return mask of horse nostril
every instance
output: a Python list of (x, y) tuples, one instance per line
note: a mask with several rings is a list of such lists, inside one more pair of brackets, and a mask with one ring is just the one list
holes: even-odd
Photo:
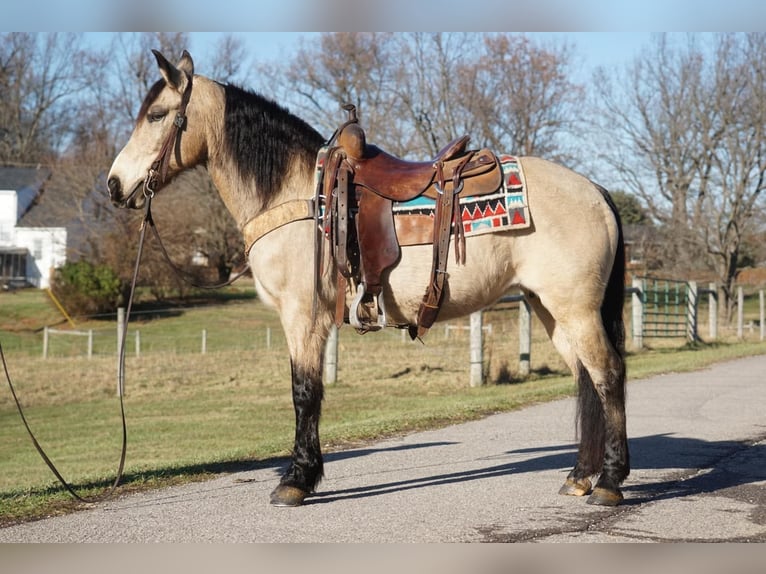
[(121, 187), (119, 178), (115, 177), (110, 177), (108, 180), (107, 185), (110, 198), (115, 199), (119, 198)]

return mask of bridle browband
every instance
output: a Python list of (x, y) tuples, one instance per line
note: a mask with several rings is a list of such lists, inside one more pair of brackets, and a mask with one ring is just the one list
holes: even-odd
[(180, 140), (179, 133), (185, 129), (187, 122), (186, 111), (190, 98), (194, 75), (183, 72), (187, 79), (187, 84), (182, 94), (181, 103), (170, 131), (161, 148), (156, 158), (149, 168), (143, 187), (143, 193), (147, 198), (152, 197), (157, 189), (166, 183), (169, 166), (171, 148), (174, 148), (177, 162), (181, 165)]

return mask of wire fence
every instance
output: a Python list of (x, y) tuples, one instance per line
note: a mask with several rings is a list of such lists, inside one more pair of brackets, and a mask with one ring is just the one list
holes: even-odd
[[(484, 382), (511, 382), (522, 379), (531, 373), (565, 372), (564, 364), (549, 341), (542, 326), (534, 316), (530, 320), (522, 314), (524, 304), (517, 299), (484, 310), (482, 321), (475, 322), (482, 336), (477, 344), (470, 317), (437, 325), (428, 333), (423, 344), (411, 341), (405, 330), (389, 329), (361, 336), (348, 326), (340, 330), (335, 368), (366, 368), (373, 358), (387, 355), (396, 356), (400, 368), (387, 368), (394, 374), (410, 369), (424, 368), (454, 369), (462, 378)], [(247, 300), (236, 305), (212, 305), (195, 308), (167, 308), (133, 313), (130, 323), (126, 343), (126, 356), (129, 360), (149, 356), (160, 357), (161, 361), (183, 364), (185, 356), (240, 352), (271, 361), (286, 361), (287, 344), (276, 314), (272, 311), (265, 313), (262, 305)], [(117, 356), (119, 324), (115, 315), (77, 319), (77, 328), (48, 327), (25, 337), (4, 334), (3, 345), (5, 350), (32, 357), (51, 359), (72, 358), (96, 359)], [(738, 338), (744, 340), (763, 340), (763, 293), (757, 291), (749, 296), (751, 312), (744, 320), (729, 327), (722, 325), (718, 328), (718, 338)], [(627, 328), (631, 325), (631, 296), (629, 292), (625, 310)], [(707, 311), (707, 297), (700, 297), (700, 307)], [(707, 330), (703, 322), (701, 335), (708, 342)], [(752, 302), (760, 297), (760, 305)]]
[[(400, 376), (405, 373), (422, 370), (454, 371), (459, 379), (510, 382), (520, 380), (530, 372), (530, 354), (535, 360), (531, 370), (541, 369), (545, 372), (563, 368), (541, 325), (533, 326), (526, 345), (531, 348), (524, 352), (525, 368), (519, 368), (520, 347), (519, 304), (517, 297), (515, 302), (502, 304), (484, 310), (480, 330), (482, 334), (478, 352), (469, 317), (435, 325), (422, 342), (411, 340), (406, 330), (388, 329), (361, 336), (348, 325), (339, 331), (336, 365), (341, 371), (341, 379), (352, 371), (367, 370), (371, 365), (380, 367), (381, 376)], [(229, 305), (200, 308), (164, 309), (132, 314), (125, 344), (126, 359), (148, 358), (174, 364), (192, 356), (210, 356), (214, 365), (216, 354), (223, 360), (249, 361), (250, 356), (269, 361), (287, 361), (287, 343), (276, 314), (265, 317), (260, 303), (245, 302), (234, 309)], [(3, 341), (4, 348), (34, 359), (43, 359), (48, 362), (66, 358), (98, 361), (117, 357), (120, 326), (116, 315), (86, 319), (76, 317), (76, 328), (68, 328), (64, 325), (50, 326), (14, 346)], [(195, 358), (196, 368), (206, 368)], [(233, 354), (246, 351), (247, 356)]]

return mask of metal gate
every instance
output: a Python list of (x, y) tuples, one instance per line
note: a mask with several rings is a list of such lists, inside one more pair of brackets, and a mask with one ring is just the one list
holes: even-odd
[(676, 280), (645, 277), (641, 277), (641, 286), (640, 290), (643, 310), (642, 317), (642, 333), (644, 337), (659, 338), (696, 338), (696, 294), (693, 294), (689, 283)]

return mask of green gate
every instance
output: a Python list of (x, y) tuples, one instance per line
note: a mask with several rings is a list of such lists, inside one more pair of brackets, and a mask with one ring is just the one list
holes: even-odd
[(642, 336), (653, 338), (689, 338), (693, 340), (697, 338), (696, 311), (697, 298), (696, 285), (692, 287), (688, 282), (668, 279), (641, 277), (640, 295), (643, 309), (641, 320), (642, 324)]

